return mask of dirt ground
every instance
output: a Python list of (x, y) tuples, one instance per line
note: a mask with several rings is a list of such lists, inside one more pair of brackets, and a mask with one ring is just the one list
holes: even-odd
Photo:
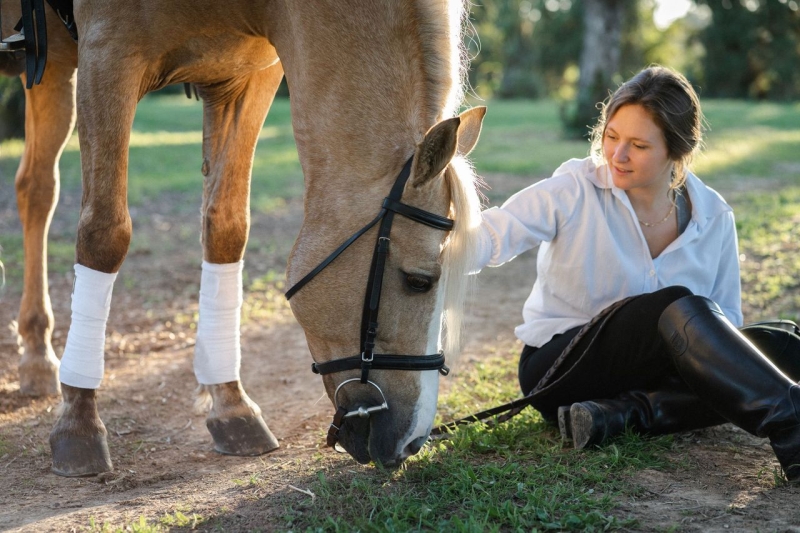
[[(11, 326), (18, 310), (20, 273), (10, 272), (0, 300), (0, 495), (0, 531), (81, 531), (107, 523), (116, 527), (179, 512), (209, 517), (224, 515), (224, 520), (207, 523), (226, 530), (281, 530), (285, 502), (310, 500), (304, 491), (314, 482), (314, 472), (323, 466), (348, 471), (366, 468), (323, 447), (323, 434), (333, 410), (318, 377), (309, 372), (310, 360), (303, 336), (274, 282), (268, 280), (246, 298), (243, 332), (243, 383), (282, 445), (279, 450), (258, 458), (225, 457), (214, 453), (203, 415), (193, 410), (195, 382), (191, 366), (194, 332), (190, 325), (196, 309), (199, 280), (198, 208), (189, 199), (167, 197), (133, 211), (135, 239), (115, 287), (108, 333), (105, 380), (100, 391), (99, 409), (108, 429), (115, 472), (95, 478), (69, 479), (50, 474), (49, 431), (54, 422), (58, 397), (30, 398), (19, 395), (17, 370), (18, 348)], [(635, 499), (620, 501), (615, 516), (639, 518), (641, 531), (800, 531), (800, 487), (776, 486), (773, 477), (777, 464), (767, 444), (728, 425), (678, 436), (673, 454), (690, 467), (668, 472), (642, 471), (629, 481), (644, 488)], [(469, 312), (467, 345), (453, 376), (488, 354), (518, 349), (512, 332), (528, 289), (520, 290), (517, 283), (535, 267), (532, 254), (482, 274)], [(247, 280), (261, 278), (270, 271), (281, 273), (301, 219), (301, 203), (293, 202), (269, 214), (254, 217), (246, 266)], [(50, 287), (57, 322), (53, 343), (58, 354), (63, 350), (69, 319), (70, 268), (62, 262), (51, 274)], [(73, 238), (80, 193), (65, 191), (52, 228), (53, 240), (69, 244)], [(20, 232), (10, 180), (0, 185), (0, 232)], [(523, 184), (522, 179), (499, 176), (488, 179), (500, 199)], [(257, 475), (258, 484), (247, 483)]]

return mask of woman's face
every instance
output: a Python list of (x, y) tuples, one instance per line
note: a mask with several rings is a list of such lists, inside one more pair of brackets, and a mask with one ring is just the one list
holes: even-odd
[(667, 148), (662, 131), (655, 123), (648, 112), (639, 104), (630, 104), (619, 108), (607, 122), (603, 140), (603, 151), (615, 186), (626, 191), (637, 189), (649, 189), (656, 193), (668, 188), (670, 182), (673, 163), (667, 156)]

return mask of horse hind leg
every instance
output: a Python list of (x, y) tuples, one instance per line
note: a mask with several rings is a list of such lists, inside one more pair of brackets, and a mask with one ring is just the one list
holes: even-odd
[(47, 281), (47, 239), (49, 228), (59, 195), (59, 180), (58, 161), (75, 124), (75, 67), (51, 61), (42, 84), (26, 91), (25, 149), (16, 177), (16, 186), (18, 210), (23, 230), (24, 258), (24, 276), (23, 291), (17, 323), (17, 332), (22, 355), (19, 367), (20, 391), (24, 394), (35, 396), (59, 394), (60, 390), (58, 376), (59, 362), (54, 353), (51, 342), (53, 316)]
[(247, 395), (241, 383), (239, 372), (240, 354), (239, 327), (242, 299), (242, 260), (249, 230), (249, 189), (253, 151), (261, 128), (283, 74), (280, 64), (252, 74), (249, 78), (220, 86), (199, 88), (204, 101), (204, 187), (202, 233), (204, 256), (197, 341), (195, 349), (195, 373), (199, 382), (210, 395), (213, 403), (207, 418), (207, 425), (219, 453), (236, 455), (258, 455), (274, 450), (280, 445), (263, 420), (260, 409)]

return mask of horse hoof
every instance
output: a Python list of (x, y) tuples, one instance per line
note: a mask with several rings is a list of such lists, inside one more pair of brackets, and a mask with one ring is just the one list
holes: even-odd
[(58, 475), (66, 477), (75, 477), (90, 476), (112, 471), (113, 467), (105, 435), (77, 436), (62, 435), (56, 436), (51, 434), (50, 443), (52, 454), (52, 472)]
[(207, 419), (206, 425), (213, 438), (215, 445), (215, 451), (226, 455), (249, 456), (261, 455), (273, 451), (279, 447), (278, 442), (261, 416), (250, 416), (248, 417), (234, 417), (227, 419)]
[(59, 377), (59, 370), (60, 362), (55, 356), (51, 349), (47, 349), (43, 357), (23, 356), (19, 366), (20, 392), (25, 395), (32, 396), (41, 396), (56, 395), (61, 393)]

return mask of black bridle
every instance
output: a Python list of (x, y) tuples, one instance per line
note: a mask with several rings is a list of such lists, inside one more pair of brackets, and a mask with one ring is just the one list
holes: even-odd
[(388, 196), (384, 199), (381, 210), (375, 218), (345, 241), (315, 268), (288, 290), (285, 295), (289, 299), (371, 228), (380, 222), (376, 243), (372, 258), (362, 313), (361, 330), (361, 354), (321, 363), (312, 363), (312, 372), (322, 375), (357, 369), (361, 369), (361, 378), (344, 381), (337, 389), (334, 402), (342, 385), (355, 381), (374, 386), (380, 393), (384, 403), (376, 407), (362, 408), (349, 412), (337, 404), (337, 412), (328, 434), (328, 445), (333, 446), (336, 442), (339, 428), (344, 419), (353, 416), (368, 417), (370, 413), (388, 409), (383, 393), (377, 385), (368, 379), (370, 370), (394, 370), (417, 371), (437, 370), (445, 376), (449, 373), (443, 353), (428, 355), (406, 355), (374, 353), (378, 327), (378, 314), (385, 267), (389, 253), (390, 233), (395, 213), (421, 224), (443, 231), (451, 231), (455, 223), (450, 219), (400, 202), (407, 181), (410, 175), (413, 157), (410, 157), (400, 172)]

